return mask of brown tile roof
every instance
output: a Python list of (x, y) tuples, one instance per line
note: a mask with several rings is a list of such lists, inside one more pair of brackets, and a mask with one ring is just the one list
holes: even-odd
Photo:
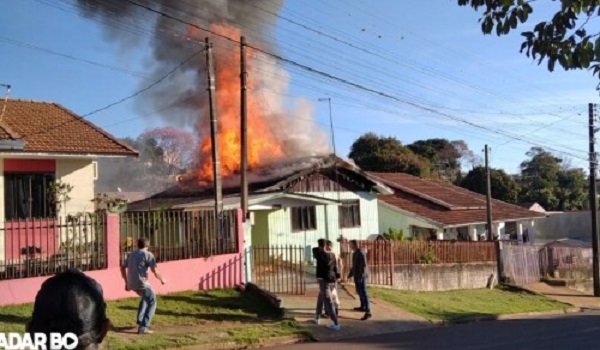
[[(397, 173), (376, 173), (370, 172), (368, 175), (395, 189), (395, 195), (381, 195), (377, 198), (387, 204), (428, 219), (445, 226), (453, 226), (480, 223), (486, 223), (486, 198), (482, 195), (441, 181), (421, 179), (407, 174)], [(492, 203), (492, 213), (493, 221), (515, 221), (521, 219), (528, 219), (546, 217), (541, 213), (530, 211), (518, 206), (494, 199)]]
[[(125, 144), (117, 140), (112, 136), (90, 122), (80, 117), (71, 111), (56, 103), (41, 102), (15, 99), (7, 99), (6, 108), (0, 122), (0, 140), (11, 140), (22, 139), (26, 143), (24, 152), (60, 153), (79, 154), (113, 155), (136, 156), (138, 152)], [(0, 100), (0, 108), (5, 102)]]

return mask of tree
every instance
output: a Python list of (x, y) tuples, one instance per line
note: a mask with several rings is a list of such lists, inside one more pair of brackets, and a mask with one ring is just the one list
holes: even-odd
[(575, 168), (571, 168), (565, 165), (562, 159), (555, 157), (554, 155), (540, 147), (534, 147), (526, 154), (531, 158), (521, 163), (521, 180), (522, 190), (520, 196), (521, 202), (537, 202), (548, 210), (561, 210), (565, 211), (574, 210), (579, 210), (587, 208), (588, 204), (586, 175), (582, 169)]
[(450, 141), (446, 139), (429, 139), (427, 140), (420, 140), (406, 146), (416, 154), (428, 160), (431, 165), (431, 173), (439, 176), (449, 181), (454, 182), (460, 173), (463, 157), (468, 157), (475, 158), (464, 141)]
[(581, 210), (589, 208), (588, 188), (589, 184), (583, 169), (566, 169), (560, 172), (559, 175), (557, 193), (557, 197), (559, 201), (559, 209), (563, 211), (568, 210)]
[(152, 146), (156, 149), (160, 149), (163, 160), (170, 167), (172, 172), (176, 169), (184, 169), (192, 165), (197, 158), (198, 142), (198, 138), (192, 133), (184, 129), (169, 126), (150, 129), (139, 136), (139, 140), (153, 142)]
[[(509, 175), (501, 169), (490, 169), (491, 190), (492, 198), (511, 203), (516, 203), (518, 199), (520, 188), (518, 183)], [(487, 193), (487, 189), (486, 172), (485, 167), (478, 166), (467, 173), (460, 183), (459, 186), (484, 195)]]
[(158, 142), (155, 139), (138, 137), (137, 139), (127, 138), (121, 140), (140, 152), (138, 159), (112, 158), (101, 158), (98, 162), (99, 172), (95, 187), (97, 192), (103, 193), (120, 191), (129, 192), (145, 192), (150, 195), (162, 191), (174, 183), (169, 177), (170, 173), (168, 164), (164, 161), (164, 151), (158, 146)]
[[(600, 76), (600, 32), (587, 33), (586, 25), (589, 29), (589, 21), (600, 13), (600, 0), (555, 0), (556, 6), (560, 6), (551, 19), (539, 22), (532, 29), (521, 33), (525, 39), (521, 46), (521, 52), (535, 60), (540, 64), (546, 59), (548, 71), (553, 71), (557, 61), (565, 70), (576, 69), (592, 69), (594, 75)], [(485, 9), (480, 21), (483, 34), (490, 34), (493, 30), (499, 36), (508, 34), (529, 19), (529, 15), (534, 11), (535, 1), (515, 0), (458, 0), (459, 6), (471, 6), (474, 10)]]
[(475, 155), (473, 151), (469, 148), (465, 141), (461, 140), (450, 141), (460, 156), (459, 161), (460, 159), (460, 168), (466, 167), (470, 167), (472, 169), (482, 164), (482, 160), (480, 156)]
[(559, 175), (561, 168), (561, 164), (562, 160), (556, 157), (549, 152), (540, 147), (532, 147), (526, 154), (530, 159), (526, 160), (521, 163), (521, 178), (522, 190), (520, 197), (520, 202), (537, 202), (546, 209), (555, 210), (559, 208), (559, 200), (557, 196), (557, 191)]
[(409, 149), (401, 144), (401, 142), (394, 137), (388, 137), (378, 136), (373, 133), (368, 133), (358, 138), (352, 145), (349, 157), (362, 169), (366, 171), (391, 172), (400, 172), (407, 173), (418, 176), (429, 176), (430, 163), (425, 159), (415, 154)]

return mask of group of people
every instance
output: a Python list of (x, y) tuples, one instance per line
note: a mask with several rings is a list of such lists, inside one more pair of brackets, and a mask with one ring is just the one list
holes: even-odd
[[(102, 288), (96, 281), (78, 270), (74, 269), (56, 275), (45, 281), (36, 296), (32, 318), (27, 327), (28, 333), (73, 333), (78, 336), (78, 349), (97, 349), (110, 327), (110, 321), (106, 315), (106, 304), (104, 300)], [(140, 296), (140, 300), (137, 315), (138, 334), (148, 334), (153, 332), (149, 328), (157, 306), (156, 297), (148, 279), (149, 269), (163, 285), (167, 282), (158, 271), (155, 257), (149, 250), (149, 241), (143, 237), (137, 241), (138, 249), (128, 255), (121, 267), (121, 274), (125, 282), (125, 290), (134, 292)], [(319, 325), (321, 318), (328, 317), (332, 322), (328, 327), (339, 332), (340, 326), (338, 319), (340, 302), (337, 292), (337, 284), (341, 277), (343, 266), (341, 261), (332, 250), (332, 241), (320, 239), (317, 247), (313, 249), (313, 256), (317, 263), (317, 277), (319, 288), (315, 322)], [(353, 251), (352, 264), (348, 277), (354, 280), (356, 291), (360, 299), (360, 306), (353, 309), (364, 312), (363, 321), (371, 318), (369, 299), (367, 293), (367, 282), (368, 272), (366, 254), (360, 248), (357, 241), (353, 240), (350, 244)]]
[[(330, 318), (332, 323), (326, 326), (335, 331), (339, 331), (341, 328), (338, 317), (339, 313), (340, 302), (337, 290), (337, 285), (340, 280), (343, 267), (341, 259), (332, 251), (333, 243), (329, 240), (319, 239), (317, 247), (313, 248), (313, 257), (316, 261), (316, 275), (319, 288), (314, 322), (319, 325), (322, 318)], [(352, 265), (347, 277), (353, 279), (355, 284), (355, 288), (360, 300), (360, 307), (353, 308), (356, 311), (361, 311), (365, 314), (360, 320), (367, 320), (372, 317), (370, 309), (370, 305), (367, 290), (367, 284), (368, 272), (366, 254), (360, 247), (356, 240), (351, 240), (350, 246), (353, 251)]]
[[(42, 285), (36, 296), (32, 318), (25, 328), (28, 333), (42, 333), (46, 334), (55, 333), (74, 333), (78, 338), (78, 344), (77, 349), (96, 349), (103, 340), (111, 324), (106, 315), (106, 304), (104, 300), (102, 287), (93, 279), (76, 269), (72, 269), (49, 278)], [(149, 328), (156, 309), (156, 297), (148, 280), (148, 270), (152, 271), (158, 280), (165, 284), (165, 280), (158, 271), (155, 257), (149, 250), (149, 240), (142, 238), (137, 241), (138, 249), (128, 255), (121, 268), (121, 273), (125, 283), (125, 290), (134, 292), (140, 296), (140, 301), (137, 314), (138, 334), (145, 334), (152, 333)]]

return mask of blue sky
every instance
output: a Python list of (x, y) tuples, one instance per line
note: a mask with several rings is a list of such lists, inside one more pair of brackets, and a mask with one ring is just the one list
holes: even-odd
[[(573, 166), (586, 167), (587, 147), (587, 103), (598, 101), (597, 80), (587, 71), (564, 72), (560, 67), (553, 74), (518, 52), (522, 38), (518, 31), (506, 37), (483, 36), (478, 22), (479, 15), (469, 8), (458, 6), (455, 0), (370, 0), (287, 0), (281, 12), (274, 34), (268, 37), (282, 55), (297, 62), (395, 97), (390, 99), (325, 79), (292, 66), (283, 65), (289, 72), (289, 90), (281, 93), (291, 103), (299, 98), (311, 101), (318, 124), (328, 129), (328, 106), (318, 98), (331, 97), (338, 154), (347, 155), (350, 145), (360, 134), (369, 131), (388, 136), (395, 136), (406, 144), (419, 139), (435, 138), (462, 139), (480, 156), (485, 143), (492, 148), (492, 166), (516, 172), (528, 149), (534, 144), (560, 151), (559, 155), (571, 157)], [(58, 102), (82, 115), (129, 95), (149, 81), (145, 68), (151, 64), (148, 38), (138, 37), (139, 44), (130, 49), (107, 39), (98, 22), (80, 17), (68, 0), (5, 0), (0, 15), (0, 68), (0, 83), (12, 85), (11, 97)], [(155, 114), (143, 113), (133, 99), (93, 115), (89, 119), (118, 137), (136, 136), (147, 127), (169, 124)], [(535, 13), (527, 27), (552, 12), (556, 2), (535, 2)], [(268, 10), (269, 0), (259, 0), (256, 5)], [(515, 136), (528, 142), (517, 141), (505, 135)], [(63, 55), (52, 54), (39, 48)]]

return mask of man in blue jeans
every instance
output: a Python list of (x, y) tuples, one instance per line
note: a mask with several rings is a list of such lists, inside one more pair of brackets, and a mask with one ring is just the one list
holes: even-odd
[(121, 268), (121, 272), (126, 284), (125, 291), (135, 291), (141, 298), (137, 314), (138, 334), (151, 334), (149, 327), (157, 306), (155, 293), (152, 289), (148, 280), (148, 269), (150, 269), (156, 277), (163, 285), (167, 282), (159, 273), (154, 255), (148, 251), (149, 247), (149, 243), (148, 239), (140, 238), (137, 243), (138, 250), (129, 254)]
[(367, 320), (372, 317), (370, 310), (370, 305), (367, 290), (368, 267), (367, 264), (366, 253), (361, 250), (356, 240), (351, 240), (350, 243), (351, 249), (353, 250), (352, 265), (348, 278), (352, 278), (353, 276), (356, 291), (359, 296), (361, 306), (353, 309), (357, 311), (364, 311), (365, 313), (361, 320)]

